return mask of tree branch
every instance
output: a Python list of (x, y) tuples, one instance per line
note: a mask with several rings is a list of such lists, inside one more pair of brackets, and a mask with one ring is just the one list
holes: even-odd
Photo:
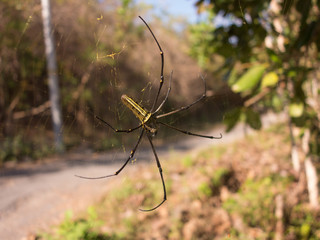
[(35, 107), (31, 109), (25, 111), (21, 111), (15, 112), (13, 114), (13, 119), (16, 120), (21, 119), (23, 118), (32, 116), (37, 115), (45, 111), (51, 107), (51, 103), (50, 101), (46, 101), (46, 102), (37, 107)]
[(245, 107), (248, 107), (252, 105), (260, 100), (272, 90), (270, 88), (266, 88), (258, 94), (245, 101), (244, 104)]

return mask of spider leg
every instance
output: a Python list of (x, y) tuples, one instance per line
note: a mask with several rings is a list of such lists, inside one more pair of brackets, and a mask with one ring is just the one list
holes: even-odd
[(161, 61), (161, 66), (160, 81), (160, 85), (155, 99), (151, 110), (150, 112), (154, 112), (153, 111), (157, 103), (159, 95), (160, 95), (161, 90), (164, 80), (163, 72), (164, 66), (164, 54), (160, 45), (157, 39), (149, 26), (141, 16), (138, 17), (143, 21), (143, 22), (146, 26), (150, 32), (158, 47), (160, 51)]
[(133, 157), (140, 142), (144, 133), (144, 129), (142, 129), (141, 133), (137, 142), (135, 146), (131, 151), (130, 155), (126, 161), (120, 169), (118, 170), (113, 174), (103, 176), (99, 177), (88, 177), (77, 175), (74, 176), (85, 179), (99, 179), (106, 178), (118, 175), (125, 167), (128, 163)]
[(167, 127), (175, 130), (185, 134), (195, 136), (207, 138), (214, 139), (220, 139), (222, 138), (222, 134), (220, 132), (220, 136), (218, 137), (211, 136), (198, 134), (194, 133), (184, 130), (181, 129), (170, 125), (159, 121), (156, 122), (159, 123)]
[(139, 209), (140, 211), (149, 212), (147, 211), (152, 211), (156, 209), (162, 205), (167, 199), (166, 188), (163, 176), (162, 169), (159, 159), (155, 150), (154, 146), (152, 142), (151, 136), (147, 133), (147, 136), (151, 146), (153, 152), (157, 163), (157, 167), (158, 167), (162, 183), (163, 187), (163, 193), (164, 191), (163, 199), (159, 204), (154, 207), (150, 209)]
[(164, 105), (167, 100), (169, 96), (169, 94), (171, 90), (171, 86), (173, 71), (171, 71), (170, 79), (169, 82), (169, 86), (167, 92), (167, 93), (164, 99), (157, 109), (151, 114), (153, 114), (157, 113), (160, 109), (161, 111), (162, 106)]
[(197, 100), (190, 104), (186, 106), (181, 107), (175, 110), (171, 111), (167, 113), (162, 114), (155, 117), (156, 118), (158, 119), (159, 118), (165, 117), (179, 112), (182, 111), (189, 109), (189, 108), (199, 102), (205, 98), (206, 98), (206, 83), (205, 79), (201, 76), (202, 79), (204, 83), (204, 91), (203, 93)]
[(129, 129), (117, 129), (112, 126), (107, 122), (103, 120), (103, 119), (98, 116), (95, 116), (96, 118), (106, 125), (110, 127), (113, 131), (117, 133), (120, 132), (124, 132), (129, 133), (134, 131), (135, 130), (140, 128), (140, 126), (141, 128), (143, 124), (140, 124), (139, 126)]

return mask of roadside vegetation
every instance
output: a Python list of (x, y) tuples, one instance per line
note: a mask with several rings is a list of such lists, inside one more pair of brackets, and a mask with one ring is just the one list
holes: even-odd
[(152, 164), (145, 166), (140, 166), (128, 176), (119, 176), (119, 184), (109, 191), (99, 204), (89, 207), (87, 213), (81, 213), (74, 216), (68, 211), (65, 219), (59, 226), (53, 227), (51, 233), (39, 234), (38, 239), (188, 239), (298, 239), (320, 239), (320, 215), (308, 207), (306, 189), (301, 187), (297, 177), (292, 170), (290, 159), (290, 149), (287, 144), (290, 140), (288, 128), (282, 124), (275, 126), (264, 132), (260, 132), (231, 144), (215, 146), (197, 153), (182, 155), (172, 153), (168, 161), (162, 161), (168, 187), (168, 201), (157, 210), (150, 213), (139, 212), (138, 208), (154, 205), (162, 196), (161, 185), (156, 167)]

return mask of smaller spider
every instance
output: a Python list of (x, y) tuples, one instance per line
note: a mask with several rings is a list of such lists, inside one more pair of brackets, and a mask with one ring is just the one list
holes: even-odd
[(163, 200), (158, 204), (154, 207), (150, 209), (138, 209), (144, 211), (152, 211), (156, 209), (162, 205), (167, 199), (166, 188), (161, 165), (153, 144), (152, 139), (155, 135), (157, 131), (159, 124), (185, 134), (200, 137), (212, 139), (222, 139), (222, 134), (218, 137), (203, 135), (190, 132), (176, 127), (160, 121), (158, 119), (183, 111), (189, 108), (202, 100), (206, 97), (206, 84), (204, 79), (202, 77), (204, 84), (204, 93), (197, 100), (192, 103), (188, 105), (169, 112), (162, 114), (158, 114), (167, 100), (171, 90), (171, 86), (172, 72), (171, 73), (168, 90), (164, 99), (156, 109), (156, 107), (161, 90), (164, 80), (163, 72), (164, 66), (164, 54), (159, 43), (151, 29), (145, 21), (140, 15), (139, 17), (143, 22), (149, 30), (158, 47), (160, 51), (161, 61), (161, 66), (160, 85), (156, 96), (151, 109), (150, 112), (127, 95), (122, 95), (121, 100), (126, 107), (128, 107), (139, 120), (140, 124), (134, 128), (126, 129), (117, 129), (110, 125), (109, 123), (97, 116), (95, 117), (109, 127), (116, 133), (129, 133), (134, 131), (138, 129), (141, 129), (140, 135), (138, 140), (127, 159), (120, 169), (119, 169), (114, 173), (109, 175), (98, 177), (87, 177), (76, 175), (78, 177), (86, 179), (99, 179), (106, 178), (118, 175), (125, 167), (128, 163), (134, 156), (135, 153), (144, 134), (146, 135), (151, 146), (157, 165), (160, 175), (162, 183), (163, 189)]

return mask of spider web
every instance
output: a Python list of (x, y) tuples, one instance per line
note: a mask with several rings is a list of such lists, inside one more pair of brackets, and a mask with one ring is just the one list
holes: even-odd
[[(61, 5), (53, 0), (52, 7), (52, 18), (58, 64), (58, 71), (63, 121), (62, 132), (67, 151), (97, 153), (107, 151), (114, 151), (129, 154), (139, 135), (138, 131), (127, 134), (116, 134), (94, 116), (99, 116), (116, 128), (125, 129), (134, 127), (139, 124), (138, 119), (121, 103), (120, 98), (122, 94), (127, 94), (147, 109), (151, 109), (159, 86), (161, 62), (159, 50), (146, 26), (137, 17), (128, 23), (125, 18), (115, 17), (114, 11), (118, 6), (115, 0), (111, 8), (97, 8), (90, 5), (75, 5), (75, 0)], [(10, 133), (2, 134), (1, 141), (6, 142), (5, 138), (10, 137), (12, 151), (19, 151), (17, 161), (24, 160), (41, 159), (54, 153), (51, 115), (45, 69), (42, 23), (39, 4), (29, 2), (22, 6), (23, 12), (17, 12), (14, 4), (10, 6), (21, 19), (22, 25), (21, 29), (17, 31), (17, 37), (13, 40), (19, 60), (26, 58), (31, 63), (27, 66), (25, 81), (22, 74), (16, 79), (12, 79), (15, 88), (11, 88), (8, 97), (10, 103), (18, 102), (13, 109), (13, 120)], [(203, 93), (203, 83), (200, 76), (201, 69), (197, 67), (194, 61), (179, 48), (182, 39), (178, 36), (173, 37), (171, 33), (156, 22), (151, 22), (150, 26), (158, 39), (165, 53), (165, 66), (164, 70), (165, 80), (158, 102), (159, 105), (166, 93), (168, 88), (171, 70), (173, 71), (172, 88), (168, 102), (163, 108), (164, 112), (187, 105), (197, 99)], [(222, 106), (212, 103), (216, 100), (212, 96), (210, 99), (193, 107), (189, 110), (167, 118), (166, 122), (182, 128), (196, 131), (204, 127), (207, 123), (217, 119), (209, 112), (217, 112), (221, 119)], [(168, 138), (177, 136), (181, 134), (160, 128), (157, 137), (158, 143), (167, 142)], [(79, 17), (78, 12), (84, 12), (85, 17)], [(143, 140), (141, 144), (142, 149), (147, 143)], [(206, 78), (208, 86), (213, 81)]]

